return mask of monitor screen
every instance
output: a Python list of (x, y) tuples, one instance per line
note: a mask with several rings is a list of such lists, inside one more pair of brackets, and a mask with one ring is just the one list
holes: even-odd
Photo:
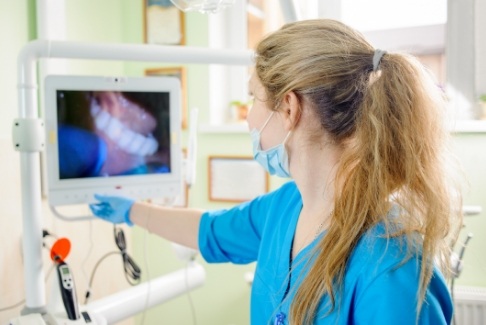
[(45, 83), (47, 146), (47, 164), (49, 199), (51, 205), (59, 205), (89, 203), (94, 201), (93, 195), (97, 193), (129, 196), (135, 198), (157, 198), (178, 196), (182, 190), (180, 130), (180, 84), (178, 79), (173, 77), (145, 77), (141, 78), (82, 76), (47, 76)]

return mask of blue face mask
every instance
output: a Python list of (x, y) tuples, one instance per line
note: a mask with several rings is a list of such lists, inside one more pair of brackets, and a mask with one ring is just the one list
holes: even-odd
[(275, 112), (272, 113), (259, 131), (256, 129), (252, 129), (250, 133), (251, 139), (252, 139), (254, 159), (266, 170), (271, 174), (269, 175), (275, 175), (281, 177), (290, 177), (289, 168), (289, 161), (287, 152), (284, 145), (289, 136), (291, 132), (288, 133), (288, 134), (281, 144), (278, 145), (266, 150), (262, 150), (260, 145), (260, 141), (261, 133), (266, 126)]

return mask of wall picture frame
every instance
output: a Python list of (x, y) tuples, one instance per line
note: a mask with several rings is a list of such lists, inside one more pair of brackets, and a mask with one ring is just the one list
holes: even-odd
[(243, 202), (251, 200), (260, 195), (266, 194), (269, 190), (269, 175), (263, 167), (250, 156), (208, 156), (208, 196), (209, 201), (229, 202)]
[(188, 113), (187, 104), (187, 72), (185, 67), (181, 66), (177, 66), (173, 67), (169, 67), (151, 68), (145, 70), (145, 76), (167, 76), (176, 77), (180, 79), (181, 85), (181, 117), (182, 129), (187, 129), (187, 117)]
[(169, 0), (143, 0), (143, 12), (144, 42), (148, 44), (169, 45), (185, 45), (185, 14), (180, 10)]

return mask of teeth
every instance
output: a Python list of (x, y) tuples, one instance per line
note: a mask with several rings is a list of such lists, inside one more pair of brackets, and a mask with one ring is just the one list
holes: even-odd
[(110, 115), (106, 110), (102, 110), (100, 106), (93, 100), (91, 103), (91, 114), (94, 119), (95, 123), (97, 129), (103, 132), (124, 151), (130, 154), (141, 156), (146, 156), (154, 154), (157, 150), (158, 144), (151, 134), (147, 137), (141, 134), (135, 132), (127, 127), (120, 121), (116, 118)]
[(135, 132), (132, 131), (128, 129), (126, 129), (125, 132), (122, 133), (121, 136), (118, 141), (118, 146), (126, 151), (128, 150), (130, 144), (133, 140), (135, 136)]
[(158, 148), (158, 143), (153, 137), (149, 137), (148, 139), (147, 137), (148, 142), (150, 143), (148, 151), (148, 155), (154, 155)]
[(119, 139), (125, 128), (125, 126), (118, 120), (112, 117), (111, 117), (107, 126), (105, 129), (105, 133), (109, 136), (109, 138), (113, 140), (115, 139)]
[(129, 145), (128, 149), (127, 147), (127, 152), (134, 154), (138, 152), (144, 142), (145, 138), (145, 137), (139, 134), (135, 133), (135, 136)]
[(111, 117), (109, 113), (103, 110), (102, 110), (96, 115), (95, 119), (95, 123), (97, 128), (102, 130), (105, 129), (110, 122)]
[(151, 155), (155, 153), (157, 149), (158, 145), (156, 141), (153, 137), (147, 137), (139, 150), (140, 150), (142, 156), (143, 155)]
[(94, 117), (101, 111), (101, 108), (94, 98), (91, 102), (91, 109), (90, 107), (91, 116)]
[(143, 155), (149, 155), (150, 145), (150, 141), (147, 141), (149, 139), (146, 139), (139, 149), (139, 152)]

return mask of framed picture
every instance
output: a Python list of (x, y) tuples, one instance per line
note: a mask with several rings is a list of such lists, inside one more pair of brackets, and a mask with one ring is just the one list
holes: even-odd
[(185, 45), (185, 14), (180, 10), (169, 0), (143, 0), (144, 30), (144, 42), (149, 44), (170, 45)]
[(210, 156), (208, 160), (208, 192), (210, 201), (237, 202), (242, 202), (250, 200), (269, 191), (269, 177), (267, 172), (252, 157), (232, 156)]
[(181, 92), (181, 105), (182, 113), (181, 111), (182, 127), (185, 130), (187, 126), (187, 107), (186, 76), (186, 68), (181, 66), (176, 67), (171, 67), (155, 68), (145, 69), (145, 75), (150, 76), (171, 76), (176, 77), (180, 79), (182, 91)]

